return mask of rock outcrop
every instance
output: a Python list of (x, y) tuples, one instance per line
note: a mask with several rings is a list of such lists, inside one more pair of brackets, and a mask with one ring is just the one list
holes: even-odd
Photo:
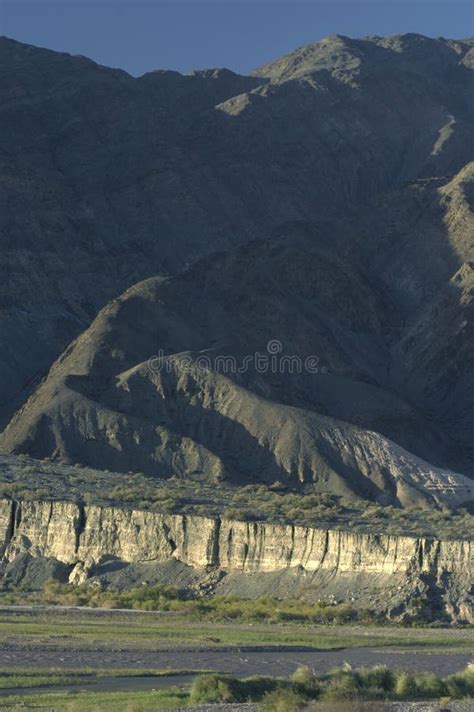
[(0, 505), (0, 550), (3, 569), (23, 555), (53, 559), (69, 566), (69, 580), (76, 583), (100, 580), (101, 568), (112, 560), (126, 564), (159, 564), (173, 560), (193, 569), (205, 580), (216, 573), (214, 591), (232, 590), (232, 580), (238, 581), (238, 589), (245, 592), (245, 578), (253, 582), (252, 594), (258, 595), (276, 583), (272, 575), (288, 573), (293, 577), (292, 590), (314, 598), (330, 592), (352, 591), (351, 598), (356, 605), (367, 606), (373, 598), (381, 610), (400, 610), (415, 593), (423, 594), (435, 615), (448, 615), (451, 619), (474, 621), (472, 609), (472, 591), (474, 567), (474, 549), (471, 541), (446, 541), (385, 535), (365, 534), (254, 522), (247, 522), (172, 514), (165, 514), (56, 501), (52, 502), (1, 500)]

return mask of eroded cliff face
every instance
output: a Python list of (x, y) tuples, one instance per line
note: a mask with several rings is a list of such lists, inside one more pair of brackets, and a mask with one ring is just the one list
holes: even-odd
[(194, 570), (204, 580), (212, 574), (223, 590), (229, 590), (228, 582), (234, 581), (245, 590), (244, 580), (258, 580), (261, 585), (251, 588), (255, 596), (270, 590), (276, 579), (271, 577), (286, 572), (292, 576), (292, 594), (295, 581), (315, 595), (320, 591), (345, 590), (360, 588), (378, 590), (387, 609), (400, 607), (411, 596), (422, 594), (452, 619), (474, 621), (471, 592), (474, 566), (474, 548), (471, 541), (443, 541), (431, 539), (356, 533), (259, 522), (247, 522), (89, 505), (83, 506), (70, 502), (22, 501), (0, 500), (0, 551), (3, 569), (20, 556), (43, 557), (57, 560), (69, 566), (69, 581), (80, 584), (99, 574), (104, 562), (115, 560), (128, 564), (154, 564), (175, 560)]

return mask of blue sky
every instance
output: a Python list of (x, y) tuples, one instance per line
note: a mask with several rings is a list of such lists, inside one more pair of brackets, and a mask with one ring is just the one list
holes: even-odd
[(474, 3), (451, 0), (291, 0), (103, 0), (0, 0), (0, 33), (27, 43), (87, 56), (102, 64), (123, 68), (135, 75), (158, 68), (174, 69), (185, 72), (195, 68), (226, 67), (244, 73), (295, 48), (334, 33), (358, 37), (370, 34), (384, 35), (405, 32), (416, 32), (435, 37), (465, 37), (474, 35)]

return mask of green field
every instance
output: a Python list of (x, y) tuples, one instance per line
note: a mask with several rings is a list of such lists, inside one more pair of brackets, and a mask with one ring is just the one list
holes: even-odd
[(156, 677), (156, 678), (194, 675), (208, 673), (213, 671), (199, 669), (195, 670), (180, 670), (168, 669), (164, 670), (130, 669), (105, 669), (95, 670), (90, 668), (75, 670), (64, 670), (57, 668), (35, 668), (32, 672), (31, 668), (0, 668), (0, 690), (6, 690), (16, 688), (28, 688), (82, 685), (91, 684), (105, 678), (116, 677), (125, 678)]
[(169, 710), (182, 707), (187, 704), (188, 692), (177, 689), (169, 689), (150, 692), (136, 692), (132, 695), (128, 692), (108, 692), (104, 693), (82, 692), (49, 692), (19, 695), (12, 695), (1, 697), (1, 709), (23, 709), (46, 710), (53, 712), (62, 712), (66, 710), (70, 712), (115, 712), (119, 710), (126, 712), (135, 712), (147, 710)]

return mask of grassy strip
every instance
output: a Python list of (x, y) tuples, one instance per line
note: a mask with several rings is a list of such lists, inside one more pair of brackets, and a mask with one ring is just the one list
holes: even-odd
[(24, 695), (1, 696), (1, 710), (20, 709), (48, 710), (48, 712), (140, 712), (150, 710), (171, 710), (181, 708), (188, 705), (189, 696), (187, 692), (174, 688), (147, 692), (108, 692), (104, 693), (84, 692), (73, 692), (66, 693), (54, 692)]
[(291, 623), (275, 625), (271, 623), (213, 623), (211, 628), (207, 622), (196, 622), (183, 616), (144, 614), (139, 616), (125, 613), (78, 611), (54, 611), (48, 612), (0, 613), (0, 640), (21, 646), (67, 649), (93, 649), (160, 650), (187, 646), (192, 647), (249, 646), (299, 646), (317, 649), (327, 649), (363, 647), (378, 647), (431, 652), (468, 652), (473, 650), (473, 634), (471, 629), (454, 629), (404, 628), (393, 626), (318, 625)]
[(74, 674), (70, 675), (48, 675), (31, 673), (26, 675), (5, 673), (0, 673), (0, 690), (16, 688), (47, 687), (66, 686), (86, 683), (95, 677), (91, 675), (78, 676)]
[(119, 677), (132, 677), (136, 678), (147, 677), (168, 677), (188, 675), (209, 674), (213, 671), (206, 670), (178, 670), (174, 669), (164, 670), (105, 669), (97, 670), (90, 669), (74, 670), (62, 670), (57, 668), (29, 669), (18, 668), (14, 670), (10, 669), (0, 669), (0, 691), (15, 688), (22, 688), (68, 686), (91, 683), (102, 678)]

